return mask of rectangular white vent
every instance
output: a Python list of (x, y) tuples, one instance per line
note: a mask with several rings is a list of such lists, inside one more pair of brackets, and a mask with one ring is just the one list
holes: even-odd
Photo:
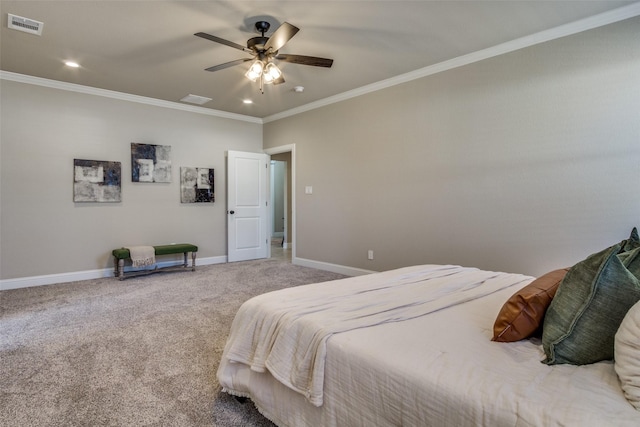
[(26, 18), (11, 14), (8, 14), (8, 28), (17, 30), (40, 36), (42, 33), (44, 23)]
[(197, 95), (189, 94), (189, 95), (184, 97), (179, 101), (200, 105), (202, 105), (212, 100), (211, 98), (201, 96)]

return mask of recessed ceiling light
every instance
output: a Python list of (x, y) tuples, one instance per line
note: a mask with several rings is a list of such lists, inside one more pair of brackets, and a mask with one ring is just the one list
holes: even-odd
[(245, 104), (251, 104), (254, 102), (250, 99), (244, 99), (243, 102)]
[(297, 93), (302, 93), (304, 91), (304, 87), (302, 86), (296, 86), (292, 89)]
[(73, 61), (65, 61), (65, 65), (69, 67), (75, 68), (79, 68), (79, 64)]

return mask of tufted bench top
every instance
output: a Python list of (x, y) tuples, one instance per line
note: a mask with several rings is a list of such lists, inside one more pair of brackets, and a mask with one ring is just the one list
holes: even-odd
[[(163, 255), (183, 253), (190, 252), (197, 252), (199, 248), (195, 245), (186, 243), (181, 243), (175, 244), (153, 246), (155, 250), (155, 255)], [(130, 253), (129, 249), (123, 247), (119, 249), (114, 249), (111, 254), (117, 259), (126, 259), (130, 258)]]

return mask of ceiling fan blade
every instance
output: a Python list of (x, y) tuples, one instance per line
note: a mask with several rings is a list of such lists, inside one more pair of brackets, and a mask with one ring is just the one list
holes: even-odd
[(285, 80), (282, 74), (281, 76), (272, 82), (273, 85), (277, 85), (280, 84), (285, 83)]
[(203, 32), (199, 32), (194, 34), (196, 36), (215, 42), (234, 48), (240, 50), (247, 52), (252, 53), (253, 51), (245, 46), (226, 40)]
[(285, 22), (281, 25), (280, 25), (270, 37), (264, 47), (267, 52), (270, 48), (272, 52), (276, 52), (286, 44), (300, 29), (286, 22)]
[(253, 60), (253, 58), (243, 58), (214, 66), (204, 69), (207, 71), (212, 71), (210, 72), (221, 70), (227, 68), (244, 63), (245, 62)]
[(282, 54), (278, 54), (275, 59), (287, 62), (298, 64), (314, 66), (325, 67), (330, 68), (333, 63), (333, 59), (322, 58), (309, 56), (300, 55)]

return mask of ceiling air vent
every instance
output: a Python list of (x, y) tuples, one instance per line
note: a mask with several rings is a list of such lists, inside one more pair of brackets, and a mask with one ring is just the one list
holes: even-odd
[(199, 105), (202, 105), (212, 100), (212, 98), (205, 97), (197, 95), (189, 94), (181, 99), (180, 101)]
[(8, 28), (17, 30), (40, 36), (42, 33), (43, 25), (45, 25), (41, 22), (26, 18), (10, 14), (8, 14)]

